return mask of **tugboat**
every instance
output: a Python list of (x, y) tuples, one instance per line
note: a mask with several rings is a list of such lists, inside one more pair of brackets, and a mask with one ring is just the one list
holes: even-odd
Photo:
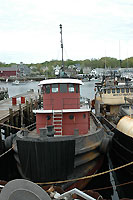
[[(84, 189), (90, 179), (83, 179), (84, 176), (90, 176), (96, 173), (100, 168), (103, 162), (104, 155), (108, 149), (109, 143), (110, 141), (101, 124), (94, 114), (92, 113), (88, 103), (83, 106), (80, 105), (80, 85), (83, 84), (81, 80), (69, 78), (57, 78), (55, 79), (50, 79), (44, 80), (39, 83), (43, 94), (43, 109), (38, 110), (34, 110), (36, 117), (36, 128), (33, 132), (23, 131), (19, 131), (13, 139), (13, 147), (17, 163), (18, 169), (22, 177), (41, 184), (55, 184), (60, 182), (60, 184), (65, 191), (75, 188)], [(61, 32), (62, 34), (62, 27), (60, 24)], [(61, 48), (63, 48), (63, 44), (61, 44)]]
[(84, 107), (80, 107), (80, 85), (83, 84), (80, 80), (74, 79), (62, 78), (60, 79), (51, 79), (42, 81), (38, 84), (42, 86), (43, 96), (43, 109), (33, 111), (36, 115), (36, 130), (29, 133), (26, 131), (19, 131), (13, 140), (14, 150), (16, 153), (15, 157), (17, 161), (19, 171), (22, 177), (29, 179), (35, 182), (47, 182), (63, 180), (73, 180), (62, 184), (64, 188), (63, 189), (76, 187), (82, 190), (88, 182), (89, 179), (79, 181), (75, 179), (94, 174), (101, 167), (104, 155), (108, 147), (109, 140), (101, 124), (95, 116), (90, 110), (91, 110), (88, 106)]

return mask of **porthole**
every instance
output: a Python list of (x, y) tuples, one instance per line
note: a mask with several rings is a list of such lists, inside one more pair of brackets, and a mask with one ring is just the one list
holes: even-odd
[(51, 118), (50, 114), (49, 116), (48, 114), (46, 118), (48, 119), (46, 120), (48, 120), (52, 119)]
[(72, 119), (70, 120), (74, 119), (74, 115), (69, 115), (69, 119)]

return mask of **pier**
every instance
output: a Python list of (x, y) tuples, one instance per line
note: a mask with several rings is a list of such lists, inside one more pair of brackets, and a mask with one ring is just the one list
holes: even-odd
[(2, 153), (2, 141), (3, 137), (5, 138), (12, 134), (16, 133), (21, 127), (27, 127), (30, 125), (35, 123), (35, 117), (32, 111), (32, 110), (40, 108), (41, 102), (41, 96), (38, 92), (34, 92), (32, 89), (26, 92), (26, 93), (15, 96), (11, 98), (5, 99), (0, 101), (0, 153)]

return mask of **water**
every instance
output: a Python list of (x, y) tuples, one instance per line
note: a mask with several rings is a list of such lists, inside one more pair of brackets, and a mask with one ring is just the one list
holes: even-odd
[(7, 82), (0, 82), (0, 87), (4, 87), (9, 89), (8, 90), (9, 97), (12, 97), (16, 95), (24, 93), (31, 89), (35, 89), (33, 90), (36, 91), (39, 89), (38, 83), (40, 83), (35, 81), (32, 82), (28, 81), (30, 82), (26, 82), (26, 84), (22, 85), (12, 85), (12, 84), (11, 82), (5, 83)]
[[(28, 81), (30, 82), (26, 82), (26, 84), (22, 85), (12, 85), (12, 83), (11, 82), (5, 83), (7, 82), (0, 82), (0, 87), (3, 87), (8, 88), (9, 97), (12, 97), (16, 95), (24, 93), (31, 89), (35, 89), (33, 90), (36, 91), (41, 87), (38, 86), (39, 82), (35, 81)], [(95, 81), (91, 81), (89, 82), (85, 82), (84, 85), (82, 85), (80, 86), (81, 90), (81, 96), (86, 98), (93, 99), (95, 95), (94, 89), (95, 83)]]
[[(117, 173), (113, 172), (115, 173), (109, 173), (102, 176), (97, 177), (93, 179), (87, 187), (89, 188), (87, 189), (97, 189), (97, 193), (98, 192), (106, 199), (118, 200), (121, 198), (128, 197), (125, 195), (127, 195), (125, 191), (124, 192), (124, 187), (123, 189), (119, 188), (119, 190), (118, 191), (115, 187), (116, 182), (118, 185), (118, 181), (117, 183), (116, 178)], [(26, 84), (22, 85), (12, 85), (12, 83), (8, 82), (9, 83), (1, 82), (0, 83), (0, 87), (4, 87), (8, 88), (9, 96), (10, 97), (12, 97), (16, 95), (24, 93), (31, 89), (34, 89), (34, 91), (38, 91), (39, 87), (38, 84), (39, 82), (34, 81), (32, 82), (27, 82)], [(84, 85), (80, 86), (81, 90), (81, 96), (87, 98), (92, 99), (90, 100), (94, 99), (95, 95), (94, 86), (95, 88), (95, 82), (99, 81), (97, 80), (95, 81), (85, 82)], [(106, 171), (113, 167), (111, 162), (111, 164), (110, 165), (109, 159), (110, 159), (109, 157), (105, 157), (104, 163), (100, 171)], [(111, 187), (107, 189), (106, 190), (104, 189), (99, 190), (98, 188), (104, 188), (107, 187)], [(129, 189), (131, 185), (127, 185), (127, 186)], [(124, 178), (121, 182), (122, 183), (124, 182)], [(112, 187), (112, 186), (114, 186), (114, 190)], [(128, 193), (128, 194), (130, 193), (130, 189)], [(128, 195), (130, 197), (131, 199), (130, 195)]]
[(96, 81), (84, 82), (84, 85), (80, 86), (81, 90), (80, 91), (81, 96), (87, 98), (91, 99), (90, 100), (94, 99), (95, 95), (94, 86), (95, 88), (95, 82), (98, 82), (98, 80), (94, 80)]

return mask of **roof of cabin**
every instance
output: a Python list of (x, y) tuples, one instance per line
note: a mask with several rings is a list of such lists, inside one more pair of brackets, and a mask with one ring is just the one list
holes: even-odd
[[(78, 109), (69, 109), (55, 110), (55, 114), (56, 112), (59, 113), (59, 112), (66, 113), (70, 113), (74, 112), (72, 113), (86, 112), (90, 111), (90, 108), (82, 108)], [(36, 114), (44, 114), (53, 113), (53, 110), (34, 110), (32, 111)]]
[(63, 78), (65, 79), (61, 78), (63, 79), (49, 79), (41, 81), (40, 82), (38, 85), (42, 85), (53, 84), (57, 84), (60, 83), (58, 84), (69, 83), (83, 85), (84, 84), (81, 80), (75, 79)]

